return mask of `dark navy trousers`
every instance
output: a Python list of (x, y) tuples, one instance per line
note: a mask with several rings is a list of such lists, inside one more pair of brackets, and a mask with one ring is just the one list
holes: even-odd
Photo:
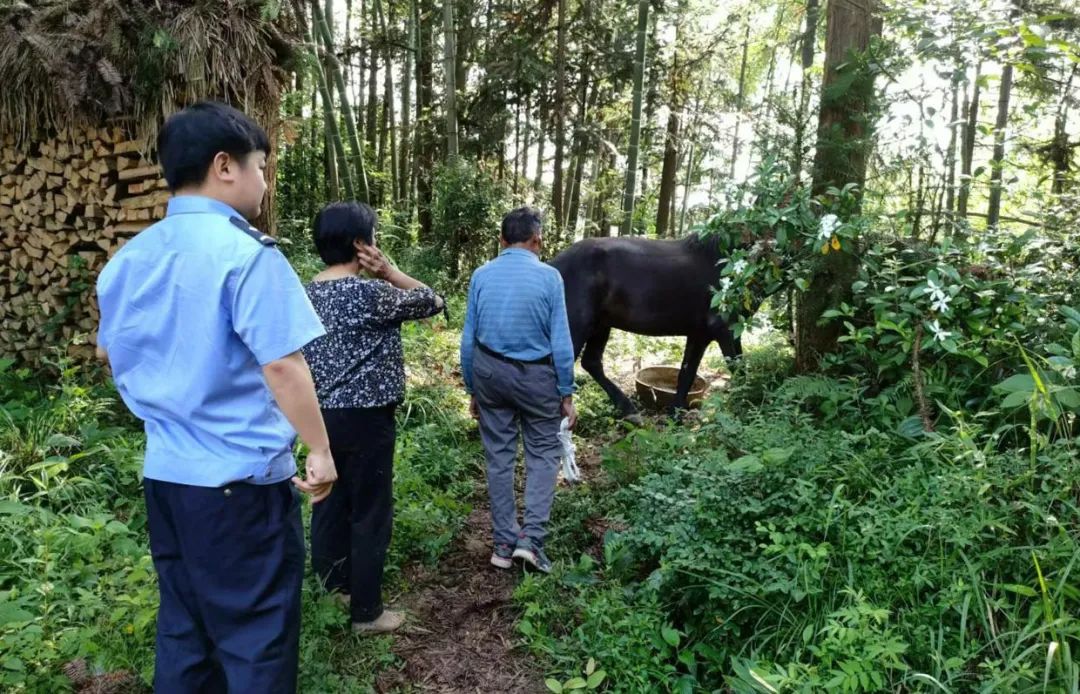
[(239, 483), (220, 488), (190, 486), (145, 479), (145, 490), (151, 551), (159, 581), (160, 605), (158, 617), (154, 689), (157, 694), (291, 693), (296, 691), (301, 610), (301, 592), (305, 555), (299, 496), (289, 481), (264, 486)]

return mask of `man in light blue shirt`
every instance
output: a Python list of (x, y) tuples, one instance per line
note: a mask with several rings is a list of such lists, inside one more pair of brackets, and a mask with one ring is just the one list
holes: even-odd
[[(546, 573), (551, 566), (543, 548), (557, 477), (560, 452), (558, 434), (562, 417), (568, 417), (572, 428), (576, 420), (573, 398), (574, 356), (566, 310), (563, 282), (558, 271), (540, 261), (542, 219), (538, 211), (523, 206), (505, 215), (499, 241), (503, 250), (498, 257), (475, 271), (470, 282), (466, 319), (461, 342), (461, 364), (472, 415), (478, 419), (487, 462), (487, 478), (491, 504), (495, 546), (490, 561), (495, 567), (510, 568), (515, 557)], [(524, 523), (519, 525), (513, 484), (519, 426), (524, 440), (526, 472)]]
[[(266, 188), (263, 172), (270, 145), (265, 132), (245, 115), (223, 104), (199, 103), (174, 115), (163, 125), (157, 151), (172, 194), (166, 217), (127, 243), (104, 268), (96, 284), (101, 315), (97, 354), (108, 362), (123, 402), (144, 422), (147, 437), (144, 478), (151, 551), (159, 579), (160, 596), (154, 687), (156, 693), (219, 692), (296, 692), (304, 547), (299, 505), (293, 485), (319, 501), (328, 495), (336, 475), (311, 377), (300, 348), (325, 333), (299, 281), (273, 239), (252, 228), (246, 220), (258, 216)], [(297, 433), (310, 446), (306, 479), (297, 478), (292, 449)]]

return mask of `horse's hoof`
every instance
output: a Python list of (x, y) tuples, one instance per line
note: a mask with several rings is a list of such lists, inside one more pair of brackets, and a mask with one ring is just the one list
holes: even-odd
[(643, 417), (638, 413), (633, 413), (625, 416), (623, 420), (637, 427), (642, 427), (645, 425), (645, 421)]

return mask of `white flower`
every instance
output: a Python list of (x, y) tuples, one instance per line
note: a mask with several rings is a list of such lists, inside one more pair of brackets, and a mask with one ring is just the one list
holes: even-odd
[(839, 221), (837, 216), (833, 214), (826, 214), (820, 219), (819, 234), (819, 238), (826, 241), (832, 238), (834, 232), (839, 225)]
[(1077, 369), (1074, 365), (1070, 365), (1061, 369), (1060, 372), (1063, 378), (1070, 380), (1077, 378)]
[(743, 270), (747, 267), (748, 263), (745, 259), (739, 259), (734, 263), (732, 268), (733, 274), (741, 274)]
[(946, 295), (942, 294), (934, 297), (931, 308), (935, 311), (941, 313), (948, 313), (948, 306), (952, 299)]
[(946, 295), (943, 287), (935, 283), (932, 279), (927, 279), (927, 287), (923, 292), (931, 294), (932, 301), (940, 301), (946, 297)]
[(729, 277), (722, 277), (721, 280), (721, 291), (725, 293), (729, 290), (732, 284), (732, 279)]
[(934, 339), (939, 342), (945, 342), (953, 333), (944, 330), (940, 325), (938, 320), (935, 320), (930, 323), (930, 328)]

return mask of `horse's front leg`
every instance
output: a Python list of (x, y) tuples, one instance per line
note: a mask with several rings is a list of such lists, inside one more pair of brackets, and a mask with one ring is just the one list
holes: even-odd
[(671, 415), (687, 408), (687, 400), (690, 389), (695, 380), (699, 366), (708, 345), (712, 341), (708, 337), (694, 335), (688, 336), (683, 359), (678, 378), (675, 396), (670, 411)]

